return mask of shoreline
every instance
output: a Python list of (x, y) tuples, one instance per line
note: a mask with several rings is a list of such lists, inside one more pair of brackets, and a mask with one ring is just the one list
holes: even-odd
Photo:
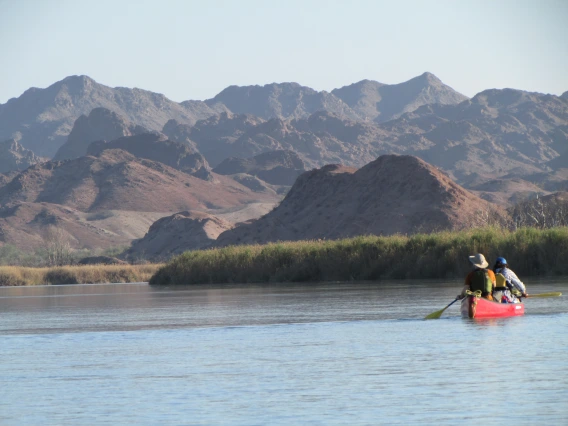
[(0, 266), (0, 287), (17, 286), (82, 284), (125, 283), (148, 282), (153, 274), (163, 265), (161, 264), (145, 264), (141, 265), (76, 265), (38, 268), (32, 267), (10, 266)]

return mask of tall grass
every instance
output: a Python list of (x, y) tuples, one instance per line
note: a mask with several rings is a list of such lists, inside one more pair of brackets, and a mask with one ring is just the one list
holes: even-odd
[(506, 257), (513, 270), (521, 276), (536, 275), (557, 275), (568, 274), (568, 227), (541, 230), (528, 228), (511, 231), (495, 228), (474, 229), (458, 232), (444, 232), (406, 236), (365, 236), (333, 241), (310, 241), (286, 242), (263, 245), (234, 246), (217, 249), (187, 252), (173, 259), (158, 271), (150, 280), (151, 285), (169, 285), (203, 283), (235, 283), (330, 281), (341, 280), (373, 280), (387, 278), (442, 278), (463, 277), (471, 268), (467, 256), (480, 252), (491, 262), (498, 256)]
[[(50, 258), (48, 250), (44, 247), (38, 247), (32, 250), (23, 250), (11, 244), (5, 244), (0, 247), (0, 265), (13, 266), (36, 267), (46, 267), (50, 266)], [(106, 256), (115, 257), (127, 249), (127, 246), (118, 246), (105, 249), (79, 249), (70, 251), (68, 260), (70, 264), (75, 264), (82, 258), (94, 256)]]
[(48, 268), (41, 268), (10, 266), (0, 266), (0, 286), (42, 285), (59, 284), (115, 283), (140, 282), (147, 282), (150, 278), (162, 265), (156, 264), (147, 264), (143, 265), (99, 265), (67, 266)]

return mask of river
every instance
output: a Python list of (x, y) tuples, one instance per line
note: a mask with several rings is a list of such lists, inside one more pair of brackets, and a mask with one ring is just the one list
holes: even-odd
[[(479, 321), (460, 318), (458, 303), (449, 308), (439, 320), (424, 321), (422, 317), (449, 304), (462, 287), (456, 282), (399, 281), (395, 282), (249, 286), (154, 288), (144, 284), (80, 285), (0, 288), (0, 425), (76, 425), (80, 424), (145, 425), (309, 425), (510, 424), (568, 425), (568, 304), (565, 297), (528, 299), (524, 317)], [(568, 295), (568, 277), (525, 281), (530, 293), (560, 291)]]

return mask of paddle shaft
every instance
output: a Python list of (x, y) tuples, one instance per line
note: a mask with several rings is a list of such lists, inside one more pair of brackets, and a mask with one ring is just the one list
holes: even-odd
[(462, 299), (458, 298), (460, 297), (456, 297), (456, 299), (449, 304), (444, 308), (444, 310), (448, 308), (457, 301)]
[(563, 294), (560, 292), (549, 292), (551, 293), (532, 294), (525, 296), (525, 298), (546, 297), (559, 297)]
[(425, 317), (425, 319), (439, 319), (443, 312), (448, 308), (454, 303), (458, 300), (460, 300), (459, 295), (455, 300), (442, 309), (434, 312)]

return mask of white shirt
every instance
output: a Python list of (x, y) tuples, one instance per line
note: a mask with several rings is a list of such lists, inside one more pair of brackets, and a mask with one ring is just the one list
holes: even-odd
[(522, 293), (526, 293), (526, 289), (524, 284), (517, 276), (513, 271), (505, 267), (506, 268), (497, 268), (495, 272), (497, 273), (501, 273), (509, 283), (510, 283)]

